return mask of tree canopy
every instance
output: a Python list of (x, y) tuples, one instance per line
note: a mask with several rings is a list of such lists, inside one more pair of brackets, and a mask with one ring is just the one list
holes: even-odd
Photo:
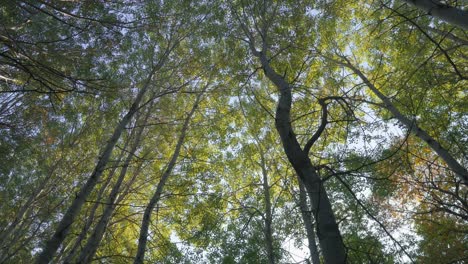
[(468, 5), (462, 1), (275, 1), (221, 1), (62, 1), (26, 0), (0, 2), (0, 263), (337, 263), (464, 263), (468, 258), (468, 30)]

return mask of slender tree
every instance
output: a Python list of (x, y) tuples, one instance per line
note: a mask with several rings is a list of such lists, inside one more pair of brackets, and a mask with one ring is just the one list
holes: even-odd
[(265, 241), (265, 245), (267, 250), (268, 260), (270, 264), (276, 263), (275, 258), (273, 242), (273, 231), (272, 224), (273, 220), (272, 213), (272, 208), (270, 191), (270, 187), (268, 179), (268, 174), (266, 166), (265, 156), (262, 150), (258, 150), (260, 151), (260, 163), (262, 174), (262, 182), (263, 194), (265, 202), (265, 207), (264, 212), (265, 210), (264, 221), (265, 225), (264, 229)]
[(419, 138), (428, 144), (428, 146), (436, 152), (446, 163), (449, 168), (454, 172), (455, 172), (460, 179), (462, 181), (466, 184), (468, 184), (468, 170), (461, 165), (441, 144), (426, 131), (419, 126), (418, 125), (415, 120), (411, 120), (402, 114), (395, 106), (388, 97), (378, 90), (374, 84), (356, 67), (346, 58), (342, 57), (346, 62), (342, 62), (335, 60), (334, 61), (352, 70), (380, 100), (384, 103), (384, 107), (390, 111), (398, 121), (402, 123), (406, 128)]
[(146, 249), (147, 239), (148, 241), (149, 225), (150, 225), (152, 212), (159, 201), (165, 185), (172, 172), (172, 171), (175, 166), (185, 139), (187, 133), (189, 128), (189, 124), (194, 114), (197, 109), (202, 97), (205, 90), (208, 86), (208, 85), (198, 94), (190, 112), (188, 114), (184, 121), (179, 137), (170, 160), (167, 166), (160, 179), (155, 191), (146, 207), (141, 225), (139, 238), (138, 241), (138, 250), (134, 260), (135, 264), (139, 263), (143, 263)]
[(146, 108), (146, 113), (141, 121), (139, 120), (135, 123), (139, 125), (132, 146), (128, 153), (126, 158), (120, 171), (119, 176), (110, 193), (103, 213), (99, 221), (96, 225), (91, 235), (78, 258), (78, 263), (87, 263), (91, 261), (96, 252), (101, 241), (107, 226), (116, 207), (115, 203), (126, 175), (131, 162), (139, 146), (140, 146), (144, 129), (152, 110), (153, 102)]

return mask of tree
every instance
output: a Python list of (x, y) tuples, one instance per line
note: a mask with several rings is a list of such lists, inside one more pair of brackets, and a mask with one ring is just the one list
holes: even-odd
[(143, 121), (138, 120), (136, 124), (141, 126), (137, 130), (134, 141), (131, 148), (128, 152), (118, 178), (109, 195), (107, 203), (104, 212), (96, 226), (91, 236), (88, 240), (78, 259), (78, 262), (83, 263), (89, 262), (93, 257), (96, 252), (105, 230), (115, 209), (115, 205), (117, 198), (118, 192), (120, 191), (121, 187), (126, 175), (129, 166), (131, 161), (137, 150), (137, 147), (141, 144), (141, 139), (144, 129), (144, 124), (146, 124), (150, 115), (152, 109), (153, 103), (150, 103), (150, 105), (144, 114)]
[(258, 27), (255, 35), (261, 36), (260, 51), (257, 50), (255, 40), (253, 33), (242, 21), (243, 19), (239, 17), (238, 19), (244, 32), (252, 54), (259, 59), (265, 75), (278, 89), (279, 97), (275, 118), (275, 122), (276, 128), (280, 136), (284, 150), (291, 164), (306, 187), (308, 193), (312, 202), (312, 209), (317, 221), (319, 242), (321, 246), (325, 260), (330, 263), (341, 263), (345, 262), (346, 257), (341, 235), (328, 197), (322, 181), (318, 175), (308, 156), (311, 148), (322, 132), (324, 128), (320, 127), (317, 131), (308, 141), (304, 148), (301, 147), (295, 135), (291, 122), (292, 87), (284, 78), (274, 70), (270, 64), (270, 59), (267, 54), (270, 45), (268, 31), (268, 23), (274, 15), (267, 16), (266, 9), (276, 10), (277, 7), (271, 7), (263, 6), (254, 8), (264, 9), (259, 19), (263, 21)]
[(181, 130), (180, 135), (170, 160), (164, 172), (161, 177), (154, 193), (146, 207), (141, 226), (140, 234), (138, 244), (138, 250), (134, 263), (143, 263), (145, 253), (148, 234), (148, 230), (151, 219), (151, 215), (161, 196), (164, 187), (176, 163), (186, 136), (189, 124), (193, 115), (197, 109), (199, 103), (202, 98), (203, 92), (207, 88), (209, 84), (207, 84), (203, 91), (198, 94), (192, 108), (185, 119)]
[(80, 191), (67, 211), (60, 222), (52, 238), (48, 240), (43, 250), (35, 263), (49, 263), (52, 259), (54, 254), (69, 232), (71, 224), (74, 222), (76, 216), (80, 210), (86, 199), (94, 188), (99, 180), (108, 162), (113, 150), (125, 127), (133, 116), (137, 111), (145, 93), (147, 90), (154, 73), (154, 69), (152, 71), (143, 87), (139, 92), (127, 114), (124, 116), (115, 129), (108, 143), (103, 150), (100, 156), (100, 158), (93, 172), (90, 176), (89, 179)]
[(397, 120), (403, 124), (406, 128), (428, 144), (447, 164), (450, 169), (452, 169), (465, 184), (468, 183), (468, 170), (461, 165), (447, 150), (446, 148), (442, 147), (440, 143), (426, 132), (425, 130), (418, 126), (416, 122), (411, 120), (403, 115), (388, 98), (378, 90), (375, 86), (361, 71), (351, 64), (347, 58), (344, 57), (345, 63), (337, 61), (338, 63), (345, 66), (352, 70), (355, 74), (359, 76), (362, 80), (379, 99), (384, 103), (384, 107), (390, 111)]

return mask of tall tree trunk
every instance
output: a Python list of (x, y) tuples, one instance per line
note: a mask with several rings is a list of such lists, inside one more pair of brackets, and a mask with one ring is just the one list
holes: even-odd
[(313, 264), (320, 264), (320, 259), (315, 237), (314, 225), (312, 217), (311, 210), (307, 202), (307, 193), (305, 189), (304, 185), (298, 176), (299, 194), (299, 205), (301, 212), (301, 214), (306, 231), (308, 242), (308, 246)]
[[(82, 228), (80, 233), (76, 239), (75, 240), (72, 247), (71, 248), (68, 252), (67, 255), (63, 261), (63, 263), (71, 263), (73, 258), (74, 258), (77, 253), (78, 248), (81, 244), (82, 241), (84, 241), (93, 222), (95, 218), (95, 215), (99, 206), (99, 202), (97, 202), (92, 205), (89, 215), (86, 218), (85, 223)], [(116, 168), (109, 174), (108, 178), (105, 183), (100, 189), (98, 194), (95, 201), (100, 201), (105, 191), (110, 183), (110, 181), (115, 172)], [(120, 161), (121, 159), (122, 158), (117, 159)]]
[[(383, 102), (385, 106), (394, 116), (398, 121), (405, 125), (407, 129), (422, 140), (426, 142), (438, 155), (438, 156), (442, 158), (450, 169), (461, 179), (464, 184), (468, 184), (468, 170), (461, 165), (438, 141), (427, 133), (427, 132), (417, 125), (416, 121), (411, 120), (402, 114), (394, 105), (388, 97), (387, 97), (375, 87), (371, 81), (356, 67), (350, 63), (350, 62), (347, 58), (343, 58), (347, 61), (346, 63), (338, 62), (352, 70), (355, 74), (359, 76), (362, 80), (377, 97)], [(337, 62), (336, 60), (333, 61)]]
[(143, 263), (145, 254), (150, 222), (152, 212), (159, 201), (165, 185), (175, 165), (177, 160), (180, 153), (181, 148), (184, 142), (190, 121), (193, 115), (196, 110), (201, 99), (203, 94), (203, 91), (198, 95), (192, 108), (188, 115), (185, 119), (180, 135), (173, 153), (169, 162), (157, 186), (156, 190), (146, 208), (143, 216), (138, 243), (138, 248), (137, 253), (134, 260), (134, 264), (139, 264)]
[(437, 0), (402, 0), (405, 2), (415, 6), (430, 15), (440, 19), (449, 23), (453, 25), (458, 26), (464, 29), (464, 30), (468, 30), (468, 12), (455, 7), (449, 5)]
[[(104, 211), (91, 236), (88, 240), (78, 259), (78, 263), (89, 263), (94, 256), (98, 248), (103, 236), (107, 226), (116, 207), (115, 203), (123, 182), (127, 173), (128, 168), (140, 144), (143, 132), (148, 119), (151, 113), (153, 103), (151, 103), (144, 118), (139, 127), (134, 140), (132, 148), (130, 149), (122, 167), (118, 178), (112, 189), (106, 204)], [(137, 120), (136, 124), (139, 123)]]
[(86, 200), (98, 182), (110, 158), (112, 152), (123, 131), (134, 115), (138, 110), (140, 104), (145, 94), (149, 87), (156, 68), (150, 73), (150, 74), (143, 87), (138, 93), (127, 114), (121, 119), (101, 154), (93, 172), (79, 192), (66, 212), (58, 225), (53, 235), (47, 242), (43, 250), (38, 256), (36, 260), (36, 264), (46, 264), (50, 262), (59, 247), (68, 234), (72, 224)]
[[(71, 263), (77, 252), (78, 248), (81, 244), (81, 242), (85, 239), (92, 224), (94, 220), (96, 212), (100, 204), (101, 203), (97, 202), (92, 205), (89, 215), (86, 218), (85, 223), (79, 235), (75, 240), (72, 246), (67, 255), (63, 261), (63, 263)], [(101, 187), (96, 197), (96, 201), (101, 201), (105, 191), (109, 185), (118, 167), (116, 165), (109, 174), (105, 182)], [(130, 140), (126, 140), (121, 152), (118, 157), (116, 164), (119, 164), (122, 160), (124, 156), (125, 152), (124, 150), (126, 149)]]
[(265, 202), (265, 212), (264, 223), (265, 221), (264, 233), (266, 242), (266, 246), (269, 264), (275, 264), (275, 259), (273, 242), (273, 238), (272, 233), (273, 235), (272, 224), (272, 210), (270, 192), (270, 187), (268, 181), (268, 176), (264, 157), (264, 153), (260, 153), (261, 155), (261, 164), (263, 183), (263, 190)]
[(265, 53), (266, 49), (262, 52), (258, 52), (253, 48), (254, 54), (260, 59), (264, 73), (268, 78), (277, 87), (280, 94), (275, 117), (275, 125), (281, 139), (283, 147), (289, 161), (304, 184), (311, 200), (313, 212), (316, 220), (317, 228), (317, 234), (324, 258), (326, 262), (332, 264), (345, 263), (346, 259), (346, 253), (342, 238), (329, 200), (326, 191), (320, 178), (312, 164), (308, 156), (308, 151), (303, 151), (296, 137), (291, 124), (290, 115), (292, 100), (291, 86), (285, 80), (285, 79), (273, 70)]

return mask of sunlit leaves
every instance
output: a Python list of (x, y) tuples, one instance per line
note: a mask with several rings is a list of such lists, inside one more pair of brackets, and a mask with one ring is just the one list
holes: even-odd
[[(154, 65), (165, 62), (150, 81), (150, 91), (144, 99), (138, 116), (153, 102), (154, 106), (146, 123), (141, 125), (132, 120), (121, 137), (100, 182), (89, 198), (55, 260), (64, 261), (76, 241), (79, 249), (85, 244), (105, 206), (106, 199), (122, 167), (121, 156), (127, 153), (126, 143), (132, 142), (135, 128), (144, 127), (143, 139), (130, 163), (115, 211), (96, 255), (96, 260), (115, 263), (129, 263), (136, 252), (139, 227), (144, 209), (170, 159), (184, 120), (197, 93), (208, 83), (207, 91), (192, 119), (180, 156), (151, 220), (147, 261), (162, 263), (266, 263), (264, 170), (272, 203), (272, 221), (275, 255), (280, 262), (290, 260), (282, 242), (291, 240), (301, 247), (305, 238), (297, 202), (297, 180), (283, 152), (274, 125), (278, 90), (267, 79), (249, 48), (249, 40), (239, 22), (249, 26), (256, 49), (261, 52), (263, 40), (267, 43), (267, 55), (273, 68), (291, 84), (293, 100), (291, 122), (302, 147), (321, 126), (324, 100), (328, 113), (326, 128), (310, 150), (310, 159), (324, 181), (348, 249), (349, 261), (355, 263), (386, 263), (407, 261), (400, 248), (393, 243), (370, 215), (383, 223), (417, 261), (438, 263), (466, 258), (466, 188), (424, 142), (411, 135), (352, 72), (336, 61), (345, 56), (406, 116), (445, 146), (461, 164), (467, 165), (467, 49), (465, 32), (421, 15), (397, 1), (366, 1), (355, 3), (340, 1), (166, 1), (138, 2), (20, 1), (0, 4), (0, 154), (2, 161), (0, 168), (0, 236), (13, 228), (0, 252), (0, 261), (15, 263), (32, 259), (53, 230), (58, 220), (91, 172), (102, 148), (118, 121), (123, 116)], [(81, 242), (76, 240), (88, 224), (88, 233)], [(266, 38), (262, 39), (264, 25), (268, 26)], [(164, 51), (172, 46), (169, 56)]]

